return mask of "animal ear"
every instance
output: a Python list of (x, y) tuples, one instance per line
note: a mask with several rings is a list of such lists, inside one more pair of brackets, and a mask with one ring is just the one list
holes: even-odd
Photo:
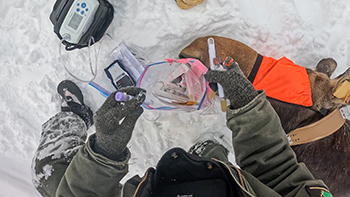
[(315, 69), (315, 71), (320, 72), (326, 74), (329, 78), (332, 75), (335, 70), (337, 66), (337, 62), (332, 58), (325, 58), (321, 60), (317, 65)]
[[(333, 94), (335, 91), (336, 87), (338, 87), (338, 82), (340, 82), (340, 79), (330, 79), (329, 77), (322, 73), (309, 69), (307, 69), (311, 86), (312, 98), (313, 103), (312, 108), (317, 111), (321, 111), (323, 109), (334, 109), (342, 106), (346, 104), (342, 101), (345, 99), (340, 99), (334, 96)], [(343, 77), (342, 80), (344, 80)]]

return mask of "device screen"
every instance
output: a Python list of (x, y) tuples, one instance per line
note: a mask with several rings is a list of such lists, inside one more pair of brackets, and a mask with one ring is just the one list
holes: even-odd
[(74, 30), (78, 30), (77, 29), (83, 18), (82, 16), (76, 13), (74, 13), (74, 14), (68, 25), (70, 27), (74, 29)]

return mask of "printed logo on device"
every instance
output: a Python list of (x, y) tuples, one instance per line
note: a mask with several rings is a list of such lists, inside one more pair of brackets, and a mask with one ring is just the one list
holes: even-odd
[(321, 187), (311, 187), (313, 186), (309, 187), (310, 186), (306, 187), (307, 190), (311, 197), (333, 197), (329, 191), (325, 188)]

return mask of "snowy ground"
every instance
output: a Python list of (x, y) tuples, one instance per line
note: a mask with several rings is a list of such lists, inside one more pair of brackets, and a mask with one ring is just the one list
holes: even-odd
[[(181, 49), (198, 37), (212, 34), (228, 37), (244, 42), (262, 54), (278, 58), (285, 56), (305, 67), (313, 68), (322, 57), (333, 57), (339, 64), (334, 76), (340, 74), (348, 67), (350, 55), (350, 15), (350, 2), (342, 0), (206, 0), (200, 5), (188, 10), (180, 10), (173, 0), (162, 1), (154, 0), (110, 0), (115, 8), (115, 17), (108, 31), (117, 42), (123, 41), (140, 49), (154, 62), (167, 58), (176, 58)], [(41, 124), (54, 114), (59, 111), (55, 86), (62, 80), (71, 78), (58, 60), (58, 52), (59, 40), (53, 32), (53, 26), (48, 19), (55, 0), (1, 0), (0, 13), (0, 62), (1, 66), (0, 77), (0, 145), (0, 196), (40, 196), (32, 186), (30, 167), (32, 157), (37, 146), (41, 131)], [(172, 147), (179, 146), (187, 149), (200, 134), (206, 132), (220, 132), (229, 135), (223, 113), (203, 116), (198, 112), (162, 112), (157, 120), (153, 121), (148, 120), (152, 112), (146, 111), (139, 120), (130, 143), (132, 155), (129, 177), (137, 173), (142, 174), (150, 166), (154, 166), (163, 152)], [(69, 53), (70, 59), (65, 63), (73, 72), (82, 77), (89, 78), (86, 56), (81, 51)], [(75, 81), (84, 91), (86, 102), (95, 112), (105, 99), (98, 92), (87, 84)], [(100, 59), (104, 59), (106, 54), (101, 53)], [(109, 51), (102, 44), (102, 49)]]

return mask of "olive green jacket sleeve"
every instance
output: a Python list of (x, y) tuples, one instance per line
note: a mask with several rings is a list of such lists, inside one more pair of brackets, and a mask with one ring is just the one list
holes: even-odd
[[(241, 167), (243, 171), (250, 173), (254, 177), (244, 177), (248, 179), (256, 178), (261, 182), (273, 189), (282, 196), (299, 196), (301, 197), (310, 196), (305, 188), (308, 186), (317, 186), (327, 188), (323, 182), (314, 178), (305, 165), (297, 162), (296, 155), (289, 145), (284, 131), (282, 127), (278, 116), (270, 104), (266, 99), (265, 93), (260, 90), (258, 96), (246, 106), (238, 109), (228, 109), (227, 114), (227, 125), (232, 131), (233, 144), (235, 152), (237, 164)], [(253, 184), (255, 180), (246, 180)], [(259, 193), (254, 185), (251, 187)]]
[(56, 193), (56, 196), (68, 197), (73, 196), (105, 196), (107, 197), (116, 196), (120, 194), (121, 187), (119, 183), (122, 178), (127, 174), (128, 170), (128, 165), (127, 163), (130, 157), (130, 152), (128, 151), (127, 157), (124, 161), (116, 162), (94, 152), (91, 148), (95, 141), (95, 135), (91, 135), (87, 143), (82, 147), (73, 159), (70, 164), (61, 180)]

